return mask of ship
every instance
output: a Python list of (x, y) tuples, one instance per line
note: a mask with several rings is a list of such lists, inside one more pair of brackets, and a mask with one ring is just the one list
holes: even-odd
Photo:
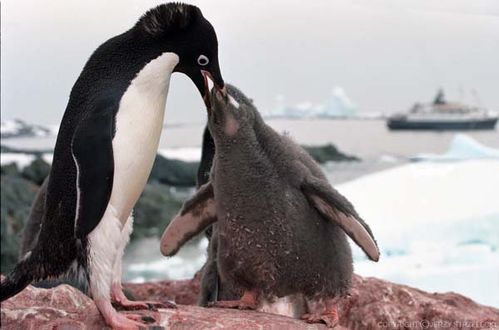
[(498, 120), (498, 115), (490, 113), (486, 108), (476, 106), (472, 106), (456, 102), (447, 102), (443, 90), (440, 89), (432, 103), (415, 103), (408, 113), (399, 114), (395, 114), (389, 117), (387, 123), (388, 128), (392, 130), (493, 130)]

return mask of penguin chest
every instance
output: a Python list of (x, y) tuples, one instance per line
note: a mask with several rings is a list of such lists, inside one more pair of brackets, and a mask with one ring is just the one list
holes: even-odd
[(114, 175), (113, 186), (110, 201), (111, 205), (115, 208), (121, 221), (126, 221), (145, 186), (152, 168), (158, 148), (164, 117), (170, 77), (174, 67), (178, 62), (178, 55), (171, 53), (164, 54), (150, 62), (139, 72), (122, 97), (115, 119), (115, 135), (113, 139)]

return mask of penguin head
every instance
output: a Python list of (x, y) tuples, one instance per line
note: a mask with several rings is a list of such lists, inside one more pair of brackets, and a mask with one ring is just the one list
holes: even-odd
[(243, 135), (245, 139), (254, 136), (255, 126), (259, 119), (259, 114), (251, 99), (250, 99), (234, 86), (230, 84), (225, 84), (227, 94), (224, 94), (216, 88), (212, 88), (210, 95), (210, 102), (212, 107), (208, 117), (208, 126), (215, 140), (219, 140), (234, 141), (234, 138)]
[(149, 41), (162, 52), (173, 52), (179, 57), (179, 61), (173, 71), (186, 74), (193, 82), (201, 94), (208, 110), (212, 107), (209, 102), (209, 87), (208, 80), (212, 81), (214, 86), (222, 95), (226, 95), (225, 85), (220, 70), (218, 58), (218, 43), (215, 31), (211, 24), (204, 18), (199, 8), (195, 6), (181, 3), (166, 3), (158, 6), (145, 13), (135, 25), (135, 29), (140, 33), (140, 37)]

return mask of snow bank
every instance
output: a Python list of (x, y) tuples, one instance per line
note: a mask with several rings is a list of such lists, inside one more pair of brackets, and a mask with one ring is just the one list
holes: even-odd
[(495, 214), (499, 215), (499, 161), (491, 160), (474, 160), (465, 162), (443, 163), (414, 163), (368, 175), (338, 186), (339, 190), (349, 198), (356, 207), (359, 213), (367, 218), (373, 225), (397, 227), (413, 224), (425, 224), (453, 220), (475, 218)]
[(1, 121), (0, 124), (0, 131), (2, 135), (15, 135), (21, 130), (23, 126), (22, 125), (19, 121), (13, 120), (9, 120), (7, 121)]
[(1, 153), (0, 158), (0, 162), (2, 166), (14, 163), (21, 169), (29, 165), (35, 160), (35, 156), (31, 154), (13, 153)]
[(0, 133), (2, 138), (16, 137), (25, 136), (29, 136), (38, 137), (47, 136), (51, 134), (51, 130), (47, 128), (40, 125), (32, 125), (18, 119), (10, 120), (1, 121), (0, 126)]
[[(131, 282), (140, 283), (159, 280), (170, 279), (180, 280), (192, 278), (197, 271), (204, 265), (207, 255), (208, 240), (203, 237), (200, 241), (195, 244), (186, 244), (175, 256), (167, 258), (161, 255), (159, 249), (159, 238), (150, 238), (136, 243), (129, 247), (129, 252), (133, 255), (125, 255), (124, 265), (125, 265), (124, 279)], [(143, 262), (137, 262), (137, 257), (141, 258)]]
[(184, 148), (176, 148), (162, 149), (158, 150), (158, 154), (164, 157), (171, 159), (176, 159), (189, 162), (199, 162), (201, 155), (201, 147), (186, 147)]
[(357, 273), (366, 276), (374, 276), (431, 291), (454, 291), (469, 296), (481, 303), (499, 307), (499, 230), (499, 160), (472, 160), (450, 163), (436, 163), (432, 162), (414, 163), (369, 175), (336, 187), (356, 206), (359, 213), (370, 225), (374, 232), (382, 251), (380, 263), (374, 263), (367, 261), (359, 249), (354, 247)]
[[(25, 167), (29, 165), (34, 161), (36, 157), (34, 154), (20, 153), (0, 153), (0, 160), (1, 166), (7, 165), (12, 163), (16, 164), (18, 168), (22, 170)], [(51, 164), (52, 163), (53, 153), (44, 153), (41, 157), (46, 163)]]

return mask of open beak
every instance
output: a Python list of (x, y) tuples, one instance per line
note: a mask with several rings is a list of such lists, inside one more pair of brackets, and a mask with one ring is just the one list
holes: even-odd
[(211, 82), (216, 90), (225, 98), (227, 97), (227, 91), (225, 86), (220, 86), (213, 77), (211, 73), (210, 72), (205, 70), (201, 70), (201, 74), (203, 75), (204, 83), (204, 94), (203, 99), (206, 106), (209, 112), (211, 110), (210, 93), (210, 86), (209, 82), (211, 81)]

